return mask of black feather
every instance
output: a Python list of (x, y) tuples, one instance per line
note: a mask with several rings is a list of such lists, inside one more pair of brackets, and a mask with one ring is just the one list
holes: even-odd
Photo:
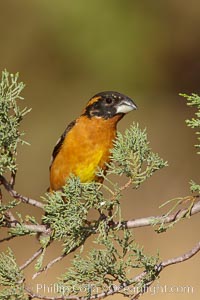
[(75, 120), (73, 121), (68, 125), (58, 141), (57, 142), (55, 146), (52, 154), (50, 167), (51, 169), (51, 166), (56, 157), (60, 150), (63, 144), (65, 138), (68, 132), (72, 129), (76, 122)]

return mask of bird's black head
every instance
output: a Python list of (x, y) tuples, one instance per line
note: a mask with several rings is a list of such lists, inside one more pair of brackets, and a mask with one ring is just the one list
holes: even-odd
[(83, 113), (83, 115), (85, 115), (90, 118), (93, 117), (97, 117), (106, 119), (110, 119), (116, 115), (120, 115), (122, 116), (127, 113), (137, 108), (136, 104), (128, 97), (120, 93), (112, 91), (106, 91), (97, 94), (90, 99)]

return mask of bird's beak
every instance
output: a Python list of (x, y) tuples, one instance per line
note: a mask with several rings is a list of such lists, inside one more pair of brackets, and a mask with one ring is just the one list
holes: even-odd
[(135, 103), (130, 98), (126, 97), (124, 98), (119, 102), (117, 106), (116, 111), (117, 115), (119, 113), (121, 113), (125, 114), (133, 110), (137, 109), (137, 107)]

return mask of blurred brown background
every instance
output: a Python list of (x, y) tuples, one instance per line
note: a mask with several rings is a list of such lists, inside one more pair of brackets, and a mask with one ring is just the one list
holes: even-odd
[[(132, 97), (140, 109), (127, 115), (118, 128), (122, 131), (134, 121), (139, 122), (141, 127), (146, 127), (153, 150), (169, 162), (169, 166), (157, 173), (137, 191), (128, 191), (122, 203), (123, 217), (127, 219), (161, 214), (165, 211), (158, 208), (162, 202), (175, 197), (189, 195), (189, 179), (199, 181), (199, 159), (193, 146), (197, 140), (194, 133), (186, 127), (184, 120), (192, 116), (192, 109), (185, 106), (185, 100), (177, 94), (181, 92), (200, 93), (200, 1), (172, 0), (166, 1), (98, 0), (74, 1), (70, 0), (16, 1), (7, 0), (0, 3), (1, 46), (0, 51), (0, 70), (6, 69), (10, 72), (20, 72), (20, 79), (27, 84), (24, 94), (26, 100), (25, 105), (34, 108), (24, 121), (23, 127), (26, 132), (26, 138), (32, 146), (20, 148), (18, 157), (19, 169), (16, 188), (20, 193), (39, 199), (48, 186), (48, 170), (51, 153), (55, 143), (67, 124), (78, 115), (89, 98), (98, 92), (105, 90), (116, 90)], [(143, 245), (146, 252), (153, 255), (159, 250), (162, 260), (179, 255), (190, 249), (199, 240), (199, 215), (180, 223), (166, 233), (158, 235), (151, 228), (135, 229), (135, 240)], [(169, 268), (163, 272), (157, 285), (172, 287), (192, 286), (188, 293), (180, 289), (176, 292), (159, 293), (155, 295), (148, 293), (141, 299), (200, 299), (200, 256), (198, 255), (189, 261)], [(20, 265), (40, 246), (34, 237), (26, 239), (21, 238), (10, 243)], [(55, 278), (67, 263), (63, 261), (54, 270), (30, 283), (34, 286), (39, 282), (53, 283)], [(41, 213), (29, 206), (22, 205), (23, 213), (36, 214), (40, 219)], [(47, 260), (59, 255), (60, 248), (54, 246)], [(0, 250), (4, 250), (9, 244), (4, 244)], [(122, 299), (119, 295), (112, 299)]]

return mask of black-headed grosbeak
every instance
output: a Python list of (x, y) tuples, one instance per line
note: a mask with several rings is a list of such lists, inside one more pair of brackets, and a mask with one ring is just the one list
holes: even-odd
[(97, 94), (89, 100), (80, 117), (68, 125), (61, 137), (58, 141), (53, 151), (52, 160), (50, 167), (50, 191), (61, 189), (65, 183), (70, 174), (74, 174), (75, 176), (79, 177), (81, 182), (89, 182), (93, 181), (102, 182), (103, 178), (96, 175), (98, 167), (102, 169), (106, 172), (107, 165), (105, 164), (109, 162), (110, 154), (110, 150), (113, 146), (113, 141), (116, 136), (116, 126), (119, 120), (127, 113), (137, 108), (136, 107), (135, 103), (128, 97), (117, 92), (109, 91), (105, 91)]

